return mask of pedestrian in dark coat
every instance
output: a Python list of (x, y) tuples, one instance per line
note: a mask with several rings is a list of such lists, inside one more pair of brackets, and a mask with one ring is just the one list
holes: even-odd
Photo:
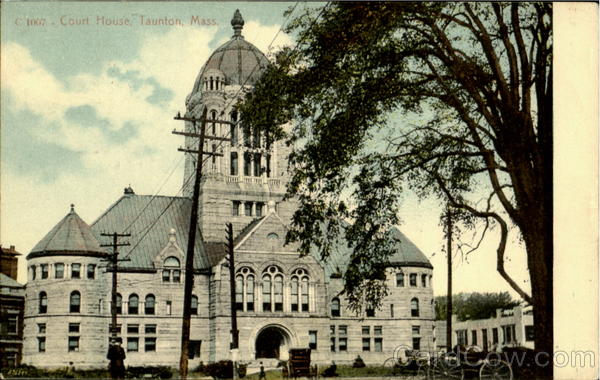
[(116, 339), (112, 340), (108, 352), (107, 357), (110, 361), (109, 366), (109, 371), (112, 379), (124, 379), (125, 375), (125, 371), (124, 360), (126, 357), (124, 349), (121, 346), (121, 338)]

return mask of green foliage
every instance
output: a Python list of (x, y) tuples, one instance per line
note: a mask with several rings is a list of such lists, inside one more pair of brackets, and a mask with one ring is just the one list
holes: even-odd
[[(508, 292), (486, 293), (480, 293), (476, 292), (470, 293), (461, 293), (452, 295), (452, 303), (453, 313), (459, 321), (464, 321), (470, 319), (485, 319), (495, 316), (496, 309), (506, 309), (516, 307), (519, 303), (513, 299)], [(446, 296), (437, 296), (435, 299), (436, 320), (446, 320), (447, 310), (447, 300)]]
[(541, 245), (551, 210), (552, 148), (552, 7), (550, 3), (362, 2), (336, 2), (306, 11), (291, 22), (287, 31), (297, 33), (299, 46), (282, 50), (239, 108), (246, 127), (262, 129), (291, 146), (290, 165), (292, 176), (287, 195), (300, 203), (286, 241), (299, 241), (301, 254), (316, 250), (325, 261), (343, 240), (351, 250), (343, 289), (352, 309), (359, 310), (366, 304), (376, 308), (388, 291), (382, 281), (393, 246), (385, 233), (398, 222), (402, 195), (408, 188), (422, 198), (433, 196), (457, 210), (455, 224), (470, 229), (482, 224), (484, 229), (500, 226), (498, 271), (525, 300), (532, 300), (503, 269), (503, 256), (510, 223), (518, 226), (529, 254), (550, 255)]
[(363, 359), (362, 359), (359, 354), (355, 359), (352, 366), (354, 368), (362, 368), (366, 367), (366, 364), (365, 364)]

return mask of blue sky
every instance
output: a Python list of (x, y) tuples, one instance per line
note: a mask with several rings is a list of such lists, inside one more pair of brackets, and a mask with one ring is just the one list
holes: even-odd
[[(172, 117), (184, 108), (185, 100), (201, 67), (212, 51), (232, 37), (230, 21), (235, 9), (240, 9), (245, 20), (244, 37), (268, 54), (267, 48), (285, 20), (283, 13), (295, 3), (173, 2), (147, 3), (108, 2), (96, 3), (10, 3), (2, 2), (2, 80), (1, 85), (2, 157), (2, 185), (1, 244), (12, 245), (25, 254), (68, 212), (71, 202), (85, 222), (91, 223), (121, 195), (124, 187), (131, 185), (138, 194), (178, 194), (182, 183), (183, 169), (181, 153), (176, 151), (182, 140), (169, 132), (182, 126)], [(402, 213), (402, 231), (418, 245), (436, 266), (434, 289), (437, 294), (445, 293), (445, 259), (442, 250), (444, 239), (438, 219), (439, 210), (435, 201), (420, 203), (408, 195)], [(490, 241), (466, 260), (457, 259), (455, 266), (455, 290), (503, 291), (509, 288), (495, 272), (495, 246), (497, 239), (492, 232)], [(527, 289), (523, 252), (513, 235), (512, 249), (507, 253), (509, 269)], [(140, 14), (147, 18), (182, 19), (183, 26), (140, 26)], [(98, 16), (111, 20), (129, 18), (132, 26), (96, 25)], [(280, 32), (272, 47), (294, 43), (293, 37)], [(190, 25), (191, 16), (207, 20), (207, 26)], [(64, 26), (64, 22), (89, 23), (85, 25)], [(26, 25), (40, 19), (45, 20), (43, 25)], [(298, 14), (305, 5), (300, 4), (293, 14)]]

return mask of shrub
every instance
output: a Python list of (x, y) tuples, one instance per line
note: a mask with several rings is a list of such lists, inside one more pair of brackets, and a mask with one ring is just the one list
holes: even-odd
[[(215, 379), (229, 379), (233, 377), (233, 362), (230, 360), (222, 360), (222, 361), (211, 363), (205, 366), (203, 372), (207, 374)], [(238, 373), (240, 378), (245, 377), (246, 373), (246, 369), (247, 365), (238, 363)]]
[(366, 367), (366, 366), (363, 359), (362, 359), (359, 354), (355, 360), (354, 360), (353, 364), (353, 368), (362, 368)]

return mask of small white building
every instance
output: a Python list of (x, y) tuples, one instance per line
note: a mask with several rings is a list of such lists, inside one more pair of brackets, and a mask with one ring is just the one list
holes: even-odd
[[(468, 346), (477, 346), (485, 350), (491, 350), (495, 345), (500, 347), (507, 346), (518, 346), (534, 349), (533, 307), (528, 305), (526, 306), (519, 305), (511, 309), (497, 309), (494, 317), (485, 319), (458, 321), (455, 314), (452, 317), (452, 348), (457, 344)], [(446, 321), (436, 321), (436, 342), (439, 348), (446, 347)]]

